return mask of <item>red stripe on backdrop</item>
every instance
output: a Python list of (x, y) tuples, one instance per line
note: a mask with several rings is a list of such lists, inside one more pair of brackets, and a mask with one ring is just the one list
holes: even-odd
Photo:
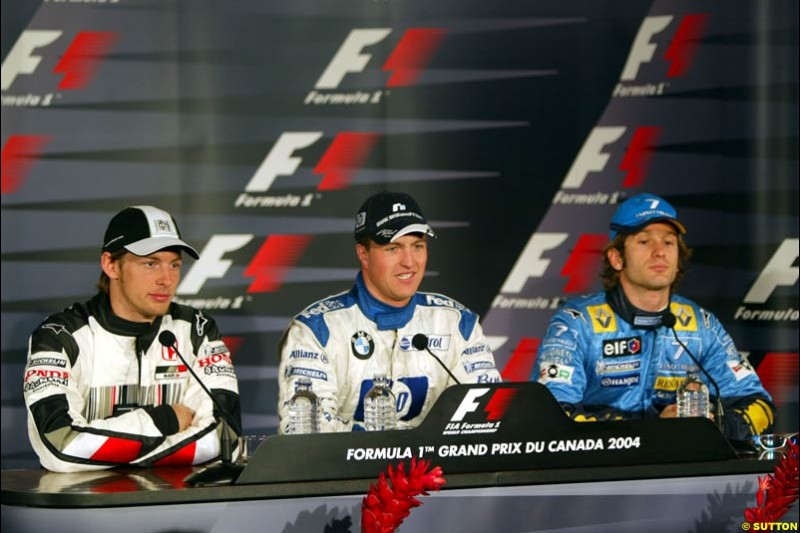
[(504, 382), (514, 382), (529, 381), (534, 364), (537, 351), (540, 342), (540, 338), (531, 338), (523, 337), (512, 354), (501, 374)]
[(767, 353), (757, 368), (757, 372), (764, 386), (772, 396), (776, 407), (780, 407), (789, 400), (793, 399), (794, 393), (796, 392), (798, 384), (798, 353), (779, 353), (774, 352)]

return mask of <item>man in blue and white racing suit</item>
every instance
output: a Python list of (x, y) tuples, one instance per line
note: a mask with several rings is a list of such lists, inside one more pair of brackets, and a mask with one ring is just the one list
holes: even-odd
[(427, 259), (427, 237), (434, 234), (413, 198), (405, 194), (384, 192), (368, 198), (357, 214), (355, 233), (357, 254), (361, 268), (354, 285), (349, 291), (323, 299), (309, 306), (295, 317), (281, 342), (281, 361), (279, 369), (279, 431), (285, 433), (289, 424), (289, 403), (299, 378), (310, 378), (313, 392), (319, 397), (321, 409), (320, 432), (334, 432), (364, 429), (363, 400), (378, 373), (388, 376), (397, 402), (397, 428), (404, 429), (419, 425), (444, 389), (456, 382), (432, 355), (413, 346), (414, 335), (425, 334), (429, 348), (461, 383), (499, 382), (500, 376), (476, 314), (450, 298), (439, 294), (416, 292), (424, 276)]
[(715, 316), (695, 303), (671, 292), (684, 273), (690, 252), (684, 241), (685, 227), (677, 218), (675, 210), (665, 199), (649, 194), (640, 194), (621, 204), (611, 220), (611, 241), (604, 250), (605, 268), (603, 278), (606, 291), (570, 300), (555, 314), (541, 343), (531, 379), (546, 384), (570, 417), (578, 421), (605, 420), (676, 416), (676, 390), (689, 373), (696, 373), (709, 385), (712, 396), (715, 390), (686, 351), (690, 351), (718, 385), (723, 406), (723, 426), (726, 437), (742, 440), (769, 431), (774, 423), (774, 408), (771, 398), (747, 360), (738, 353), (731, 338)]

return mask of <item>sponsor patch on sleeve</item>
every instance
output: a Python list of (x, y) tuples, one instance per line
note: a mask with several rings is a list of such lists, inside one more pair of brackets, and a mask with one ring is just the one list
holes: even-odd
[(572, 384), (572, 377), (574, 373), (574, 367), (555, 363), (540, 363), (539, 382), (543, 384), (552, 383), (557, 383)]
[(728, 360), (727, 364), (733, 373), (737, 381), (739, 381), (749, 376), (754, 374), (754, 370), (752, 368), (749, 363), (744, 360)]

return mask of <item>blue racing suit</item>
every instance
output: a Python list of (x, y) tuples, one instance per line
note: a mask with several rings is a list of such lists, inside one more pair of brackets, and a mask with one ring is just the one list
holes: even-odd
[[(608, 293), (602, 292), (569, 300), (552, 318), (539, 349), (531, 380), (537, 380), (548, 387), (570, 417), (578, 421), (627, 419), (657, 417), (666, 406), (675, 403), (677, 389), (688, 373), (700, 370), (667, 327), (660, 325), (660, 313), (652, 313), (642, 321), (633, 319), (632, 307), (618, 287)], [(769, 430), (774, 423), (774, 409), (771, 398), (747, 360), (738, 353), (731, 338), (715, 316), (688, 299), (672, 294), (670, 308), (676, 319), (674, 329), (680, 339), (718, 384), (723, 402), (725, 436), (742, 440)], [(712, 401), (715, 397), (713, 386), (709, 385)], [(701, 373), (700, 378), (708, 384), (707, 378)], [(633, 326), (642, 322), (651, 324)]]

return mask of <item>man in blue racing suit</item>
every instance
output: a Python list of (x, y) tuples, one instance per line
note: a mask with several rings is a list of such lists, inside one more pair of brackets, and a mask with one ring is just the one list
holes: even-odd
[(774, 406), (755, 371), (737, 351), (731, 338), (715, 316), (692, 301), (672, 293), (684, 272), (691, 252), (684, 241), (685, 227), (677, 218), (675, 209), (664, 199), (651, 194), (639, 194), (622, 203), (612, 217), (610, 228), (610, 242), (604, 249), (604, 291), (570, 300), (555, 314), (541, 343), (531, 379), (546, 385), (570, 417), (577, 421), (613, 420), (650, 417), (676, 417), (676, 390), (689, 373), (697, 373), (709, 385), (713, 403), (714, 387), (687, 351), (693, 355), (718, 385), (723, 407), (722, 426), (726, 437), (742, 440), (769, 431), (774, 423)]
[[(454, 300), (439, 294), (417, 292), (424, 276), (427, 260), (427, 238), (435, 236), (415, 200), (406, 194), (382, 192), (367, 199), (357, 213), (355, 230), (356, 252), (361, 268), (354, 285), (349, 291), (325, 298), (309, 306), (295, 317), (281, 342), (278, 409), (281, 433), (290, 432), (289, 403), (299, 378), (309, 378), (321, 405), (320, 432), (336, 432), (365, 429), (363, 401), (376, 375), (383, 374), (389, 378), (396, 399), (397, 429), (405, 429), (419, 425), (444, 389), (456, 383), (450, 373), (461, 383), (484, 383), (501, 381), (492, 353), (475, 314)], [(427, 350), (412, 338), (420, 334), (427, 336)]]

